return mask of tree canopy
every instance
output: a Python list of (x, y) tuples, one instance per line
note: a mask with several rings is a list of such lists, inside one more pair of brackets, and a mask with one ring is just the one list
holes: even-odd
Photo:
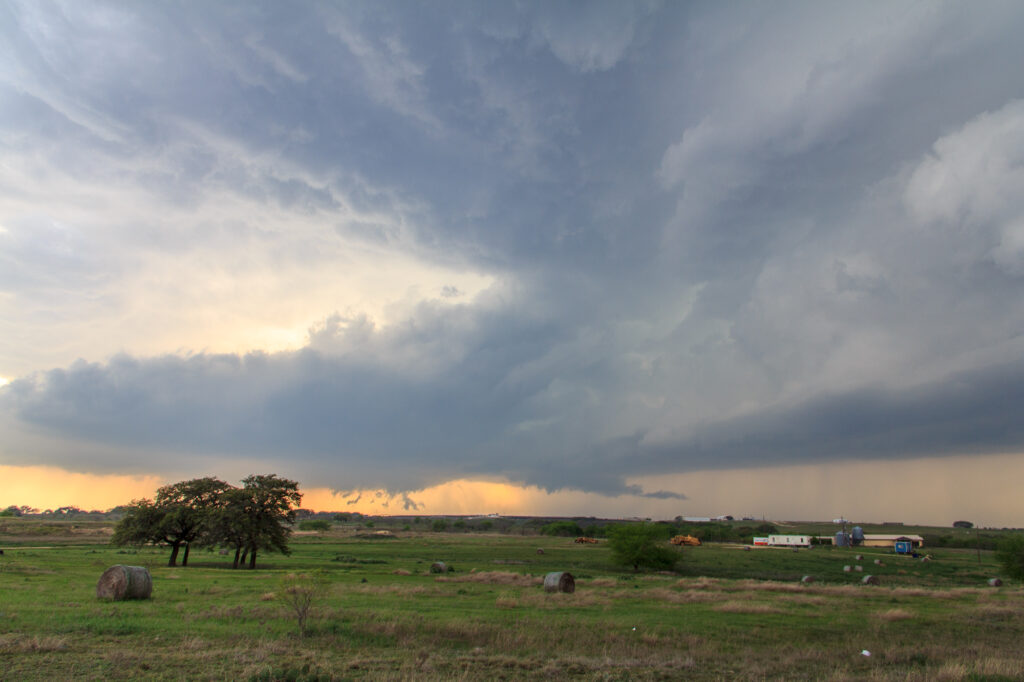
[(279, 551), (286, 554), (290, 551), (287, 544), (296, 511), (302, 496), (296, 482), (272, 474), (250, 476), (243, 480), (241, 489), (213, 477), (183, 481), (159, 488), (154, 501), (146, 499), (134, 501), (125, 508), (125, 515), (116, 527), (112, 541), (118, 545), (167, 544), (172, 548), (168, 566), (175, 566), (180, 548), (185, 548), (182, 565), (186, 566), (191, 545), (235, 547), (234, 568), (248, 555), (250, 568), (255, 568), (257, 550)]

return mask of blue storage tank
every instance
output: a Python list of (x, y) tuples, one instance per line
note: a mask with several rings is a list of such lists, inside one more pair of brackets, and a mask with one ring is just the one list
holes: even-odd
[(854, 526), (852, 530), (852, 535), (851, 537), (853, 545), (858, 546), (862, 544), (864, 540), (864, 533), (862, 528), (858, 526)]
[(835, 546), (844, 547), (849, 547), (851, 543), (851, 538), (849, 533), (842, 531), (840, 531), (835, 534), (835, 538), (834, 542)]

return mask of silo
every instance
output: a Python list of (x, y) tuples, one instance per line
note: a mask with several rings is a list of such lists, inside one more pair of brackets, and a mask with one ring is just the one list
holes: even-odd
[(852, 535), (851, 537), (853, 546), (857, 546), (863, 544), (864, 540), (864, 534), (863, 529), (859, 526), (855, 526), (852, 530)]
[(850, 547), (850, 534), (844, 531), (840, 531), (835, 533), (835, 537), (834, 542), (835, 546), (844, 547)]

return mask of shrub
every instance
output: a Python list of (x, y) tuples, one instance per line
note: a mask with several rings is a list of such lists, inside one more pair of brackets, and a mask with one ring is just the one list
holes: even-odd
[(310, 574), (289, 574), (282, 579), (280, 597), (294, 614), (297, 620), (299, 635), (304, 636), (307, 631), (308, 619), (314, 604), (323, 594), (326, 590), (327, 584), (326, 574), (321, 571)]
[(448, 526), (447, 520), (442, 519), (438, 519), (433, 522), (432, 527), (433, 532), (442, 532), (446, 530)]
[(330, 522), (325, 520), (304, 520), (299, 522), (298, 526), (299, 530), (308, 531), (323, 531), (330, 530), (331, 526)]
[(679, 552), (665, 545), (663, 529), (651, 524), (644, 523), (613, 526), (609, 531), (609, 543), (614, 561), (619, 564), (633, 567), (634, 571), (646, 568), (661, 570), (670, 570), (674, 568), (679, 559)]
[(1011, 578), (1020, 580), (1024, 580), (1024, 535), (1012, 535), (1003, 541), (997, 551), (997, 558), (1003, 569), (1004, 574)]
[(577, 537), (583, 535), (583, 531), (577, 523), (572, 521), (558, 521), (544, 525), (541, 529), (542, 535), (556, 536)]

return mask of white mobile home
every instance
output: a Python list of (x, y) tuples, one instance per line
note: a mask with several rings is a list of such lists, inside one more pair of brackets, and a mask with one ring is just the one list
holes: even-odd
[(811, 544), (811, 536), (807, 535), (769, 535), (767, 545), (772, 546), (797, 547), (809, 547)]

